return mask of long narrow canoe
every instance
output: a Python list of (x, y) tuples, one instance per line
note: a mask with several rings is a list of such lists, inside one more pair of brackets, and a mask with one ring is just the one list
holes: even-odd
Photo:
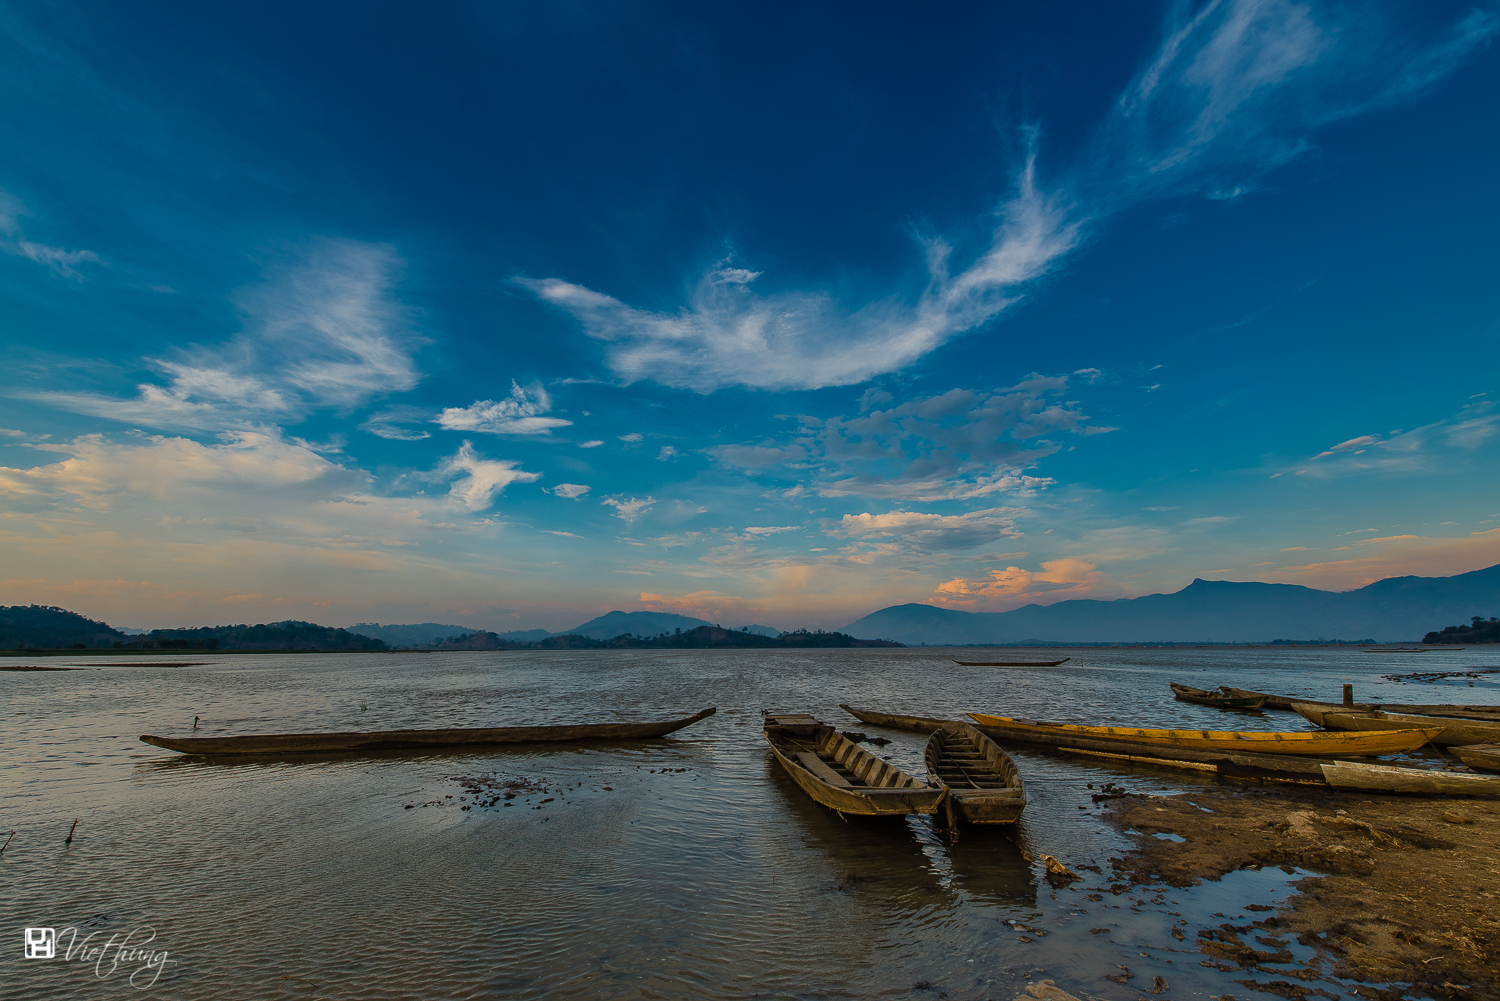
[(1500, 723), (1463, 720), (1447, 718), (1441, 720), (1431, 717), (1383, 712), (1351, 712), (1343, 710), (1326, 710), (1298, 703), (1293, 707), (1309, 721), (1328, 729), (1340, 731), (1371, 731), (1376, 730), (1395, 731), (1420, 726), (1431, 726), (1440, 724), (1442, 728), (1434, 735), (1431, 742), (1439, 746), (1488, 744), (1500, 741)]
[(203, 754), (256, 754), (311, 753), (417, 748), (441, 748), (473, 745), (610, 740), (651, 739), (674, 732), (714, 714), (716, 708), (708, 708), (689, 717), (656, 722), (443, 729), (414, 729), (385, 731), (314, 733), (172, 738), (144, 734), (138, 739), (152, 745), (184, 753)]
[(763, 731), (774, 755), (791, 778), (818, 803), (843, 814), (882, 816), (936, 813), (946, 802), (948, 790), (928, 785), (846, 739), (833, 728), (806, 714), (767, 714)]
[(1009, 824), (1018, 820), (1026, 804), (1024, 784), (1011, 758), (992, 740), (971, 725), (956, 723), (935, 731), (930, 736), (925, 753), (929, 785), (949, 787), (951, 800), (961, 821), (973, 824)]
[(970, 662), (954, 660), (954, 663), (963, 666), (1012, 667), (1053, 667), (1066, 663), (1072, 658), (1064, 658), (1059, 660), (1045, 661), (992, 661)]
[(1331, 733), (1325, 731), (1297, 732), (1225, 731), (1088, 726), (1069, 724), (1056, 724), (977, 713), (968, 713), (982, 727), (1003, 727), (1014, 730), (1084, 736), (1160, 746), (1174, 746), (1206, 750), (1296, 755), (1313, 757), (1370, 756), (1411, 751), (1428, 742), (1439, 729), (1378, 730), (1369, 732)]
[(867, 710), (856, 709), (846, 704), (840, 704), (840, 708), (854, 716), (862, 722), (872, 725), (888, 728), (915, 732), (928, 733), (946, 726), (962, 722), (938, 718), (893, 714)]
[(1394, 793), (1443, 794), (1452, 795), (1494, 797), (1500, 796), (1500, 777), (1402, 767), (1394, 767), (1342, 761), (1321, 766), (1326, 779), (1332, 787)]
[(1239, 696), (1229, 694), (1223, 690), (1211, 691), (1171, 682), (1170, 687), (1176, 699), (1195, 704), (1224, 709), (1259, 710), (1267, 699), (1263, 696)]
[(1500, 772), (1500, 744), (1482, 744), (1456, 747), (1453, 752), (1467, 765), (1471, 768), (1492, 772)]
[(1224, 686), (1223, 690), (1233, 695), (1244, 697), (1263, 696), (1267, 699), (1264, 708), (1292, 711), (1293, 703), (1300, 703), (1327, 709), (1365, 712), (1379, 710), (1429, 716), (1482, 719), (1500, 721), (1500, 706), (1489, 706), (1454, 704), (1359, 703), (1347, 705), (1340, 702), (1328, 702), (1291, 696), (1283, 696)]

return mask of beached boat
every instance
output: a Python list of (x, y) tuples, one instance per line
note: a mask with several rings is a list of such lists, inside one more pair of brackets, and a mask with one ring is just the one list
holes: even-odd
[(1369, 756), (1410, 751), (1428, 742), (1438, 729), (1380, 730), (1369, 732), (1292, 732), (1224, 731), (1091, 726), (1049, 723), (977, 713), (968, 713), (982, 728), (999, 727), (1014, 731), (1089, 737), (1130, 743), (1207, 750), (1320, 757)]
[(1222, 690), (1232, 695), (1245, 697), (1262, 696), (1267, 699), (1263, 708), (1291, 711), (1294, 703), (1300, 703), (1324, 709), (1363, 712), (1378, 710), (1429, 716), (1482, 719), (1500, 721), (1500, 706), (1487, 706), (1456, 704), (1359, 703), (1346, 704), (1291, 696), (1277, 695), (1224, 686)]
[(1340, 788), (1395, 793), (1441, 794), (1467, 796), (1500, 797), (1500, 777), (1404, 767), (1395, 767), (1343, 761), (1336, 761), (1321, 766), (1328, 785)]
[(657, 722), (441, 729), (415, 729), (383, 731), (254, 735), (222, 737), (166, 737), (142, 735), (140, 741), (170, 750), (198, 754), (264, 754), (315, 753), (422, 748), (448, 748), (473, 745), (568, 742), (598, 740), (629, 740), (657, 738), (684, 728), (715, 713), (713, 707), (687, 717)]
[(927, 733), (962, 721), (930, 717), (893, 714), (869, 710), (857, 709), (845, 704), (840, 704), (840, 708), (867, 724), (893, 729)]
[(976, 662), (955, 660), (954, 663), (963, 666), (1012, 667), (1053, 667), (1066, 663), (1072, 658), (1064, 658), (1059, 660), (1045, 661), (984, 661)]
[(1206, 690), (1171, 682), (1170, 687), (1176, 699), (1190, 703), (1224, 709), (1259, 710), (1267, 699), (1263, 696), (1242, 696), (1232, 695), (1222, 689), (1215, 691)]
[(1471, 768), (1493, 772), (1500, 772), (1500, 744), (1483, 744), (1454, 747), (1453, 753)]
[(763, 732), (775, 756), (791, 778), (817, 802), (843, 814), (868, 815), (933, 814), (944, 806), (948, 795), (947, 789), (926, 784), (840, 735), (836, 729), (805, 714), (767, 714)]
[(925, 756), (929, 785), (949, 787), (951, 799), (961, 821), (973, 824), (1003, 824), (1017, 822), (1026, 804), (1024, 784), (1012, 760), (998, 745), (972, 725), (955, 722), (933, 732), (926, 747)]
[(1395, 731), (1417, 727), (1441, 726), (1430, 741), (1438, 746), (1485, 744), (1500, 742), (1500, 723), (1382, 712), (1352, 712), (1341, 708), (1330, 710), (1297, 702), (1293, 708), (1305, 718), (1317, 725), (1334, 731)]

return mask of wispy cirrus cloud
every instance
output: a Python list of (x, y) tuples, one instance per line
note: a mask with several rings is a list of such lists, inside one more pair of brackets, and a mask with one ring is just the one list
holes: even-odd
[(1015, 526), (1015, 517), (1025, 513), (1022, 508), (1004, 507), (985, 509), (950, 516), (910, 511), (895, 511), (882, 514), (847, 514), (826, 528), (827, 533), (837, 538), (861, 541), (900, 540), (922, 550), (965, 549), (986, 545), (1001, 538), (1020, 538), (1024, 534)]
[(413, 329), (408, 309), (393, 295), (403, 263), (389, 246), (342, 240), (324, 241), (272, 274), (269, 281), (242, 294), (239, 301), (246, 318), (245, 331), (220, 346), (184, 348), (173, 357), (149, 361), (168, 381), (138, 385), (136, 397), (124, 398), (72, 392), (40, 392), (26, 395), (68, 410), (146, 426), (208, 430), (298, 420), (316, 408), (349, 409), (380, 395), (412, 389), (421, 377), (412, 356), (423, 340)]
[(854, 496), (924, 502), (973, 499), (1001, 492), (1034, 489), (1049, 483), (1023, 471), (1063, 446), (1048, 435), (1101, 433), (1114, 429), (1091, 424), (1076, 404), (1060, 398), (1070, 385), (1067, 377), (1033, 376), (1014, 386), (991, 391), (955, 390), (852, 416), (819, 420), (803, 417), (800, 429), (783, 439), (722, 446), (710, 451), (719, 462), (790, 478), (811, 477), (813, 490), (825, 497)]
[(1410, 429), (1397, 429), (1387, 433), (1368, 433), (1340, 442), (1310, 457), (1307, 461), (1274, 473), (1272, 479), (1290, 471), (1300, 476), (1323, 479), (1359, 473), (1382, 472), (1407, 473), (1435, 468), (1445, 461), (1454, 461), (1479, 449), (1500, 435), (1500, 416), (1493, 401), (1481, 399), (1464, 405), (1451, 417)]
[(977, 610), (1002, 610), (1042, 598), (1063, 599), (1099, 596), (1111, 592), (1112, 581), (1092, 563), (1080, 559), (1066, 558), (1043, 562), (1039, 571), (1030, 571), (1015, 566), (994, 570), (980, 578), (953, 578), (939, 585), (929, 602), (936, 605)]
[(96, 253), (86, 250), (68, 250), (27, 239), (18, 217), (28, 214), (23, 203), (7, 192), (0, 190), (0, 252), (25, 258), (46, 267), (59, 276), (82, 280), (84, 276), (77, 270), (78, 266), (87, 263), (99, 263), (100, 259)]
[(440, 463), (434, 473), (441, 478), (457, 477), (450, 487), (449, 497), (468, 511), (475, 512), (489, 508), (496, 498), (509, 484), (517, 482), (526, 483), (540, 479), (541, 474), (520, 470), (518, 461), (486, 459), (479, 455), (468, 441), (464, 441), (457, 452)]
[(1500, 24), (1495, 12), (1477, 9), (1436, 38), (1423, 38), (1369, 5), (1345, 8), (1277, 0), (1213, 0), (1194, 11), (1176, 5), (1154, 55), (1119, 96), (1084, 158), (1060, 170), (1049, 184), (1039, 174), (1037, 131), (1030, 130), (1027, 154), (1013, 174), (1013, 189), (999, 200), (986, 249), (956, 267), (952, 243), (939, 236), (920, 241), (926, 260), (926, 283), (855, 304), (822, 290), (778, 290), (760, 294), (751, 286), (762, 274), (721, 261), (706, 271), (678, 310), (653, 312), (561, 278), (514, 279), (541, 300), (572, 315), (587, 336), (603, 342), (606, 363), (617, 378), (627, 383), (645, 379), (705, 393), (730, 385), (786, 390), (853, 384), (900, 369), (952, 339), (986, 325), (1020, 300), (1079, 245), (1093, 225), (1133, 203), (1197, 191), (1214, 198), (1239, 197), (1256, 189), (1257, 178), (1310, 150), (1310, 132), (1330, 122), (1409, 98), (1431, 87), (1490, 41)]
[(655, 498), (650, 496), (639, 498), (633, 496), (628, 498), (618, 497), (604, 498), (600, 503), (615, 508), (615, 517), (621, 518), (628, 524), (633, 524), (644, 512), (655, 504)]
[(574, 422), (566, 419), (543, 416), (552, 410), (552, 397), (539, 382), (523, 387), (513, 380), (509, 397), (500, 401), (480, 400), (466, 408), (444, 408), (435, 421), (445, 429), (486, 433), (490, 434), (527, 436), (550, 434), (553, 429), (569, 426)]

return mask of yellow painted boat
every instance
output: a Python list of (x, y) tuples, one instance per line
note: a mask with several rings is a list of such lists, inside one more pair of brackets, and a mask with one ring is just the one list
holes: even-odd
[(1442, 728), (1335, 732), (1321, 731), (1295, 732), (1229, 731), (1108, 727), (1050, 723), (978, 713), (968, 713), (980, 726), (1032, 733), (1122, 741), (1149, 745), (1242, 753), (1295, 755), (1317, 757), (1377, 756), (1413, 750), (1429, 742)]

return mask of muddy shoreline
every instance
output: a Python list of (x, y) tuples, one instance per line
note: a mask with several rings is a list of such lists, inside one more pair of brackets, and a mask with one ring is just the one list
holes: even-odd
[[(1204, 965), (1239, 972), (1248, 997), (1262, 991), (1298, 999), (1313, 997), (1500, 999), (1500, 846), (1500, 804), (1493, 800), (1354, 795), (1296, 786), (1211, 789), (1170, 796), (1100, 794), (1104, 818), (1126, 834), (1137, 848), (1112, 862), (1115, 894), (1145, 883), (1187, 887), (1244, 868), (1279, 866), (1321, 873), (1296, 882), (1297, 894), (1262, 917), (1195, 930)], [(1291, 940), (1315, 950), (1312, 963), (1296, 963), (1287, 947)]]

